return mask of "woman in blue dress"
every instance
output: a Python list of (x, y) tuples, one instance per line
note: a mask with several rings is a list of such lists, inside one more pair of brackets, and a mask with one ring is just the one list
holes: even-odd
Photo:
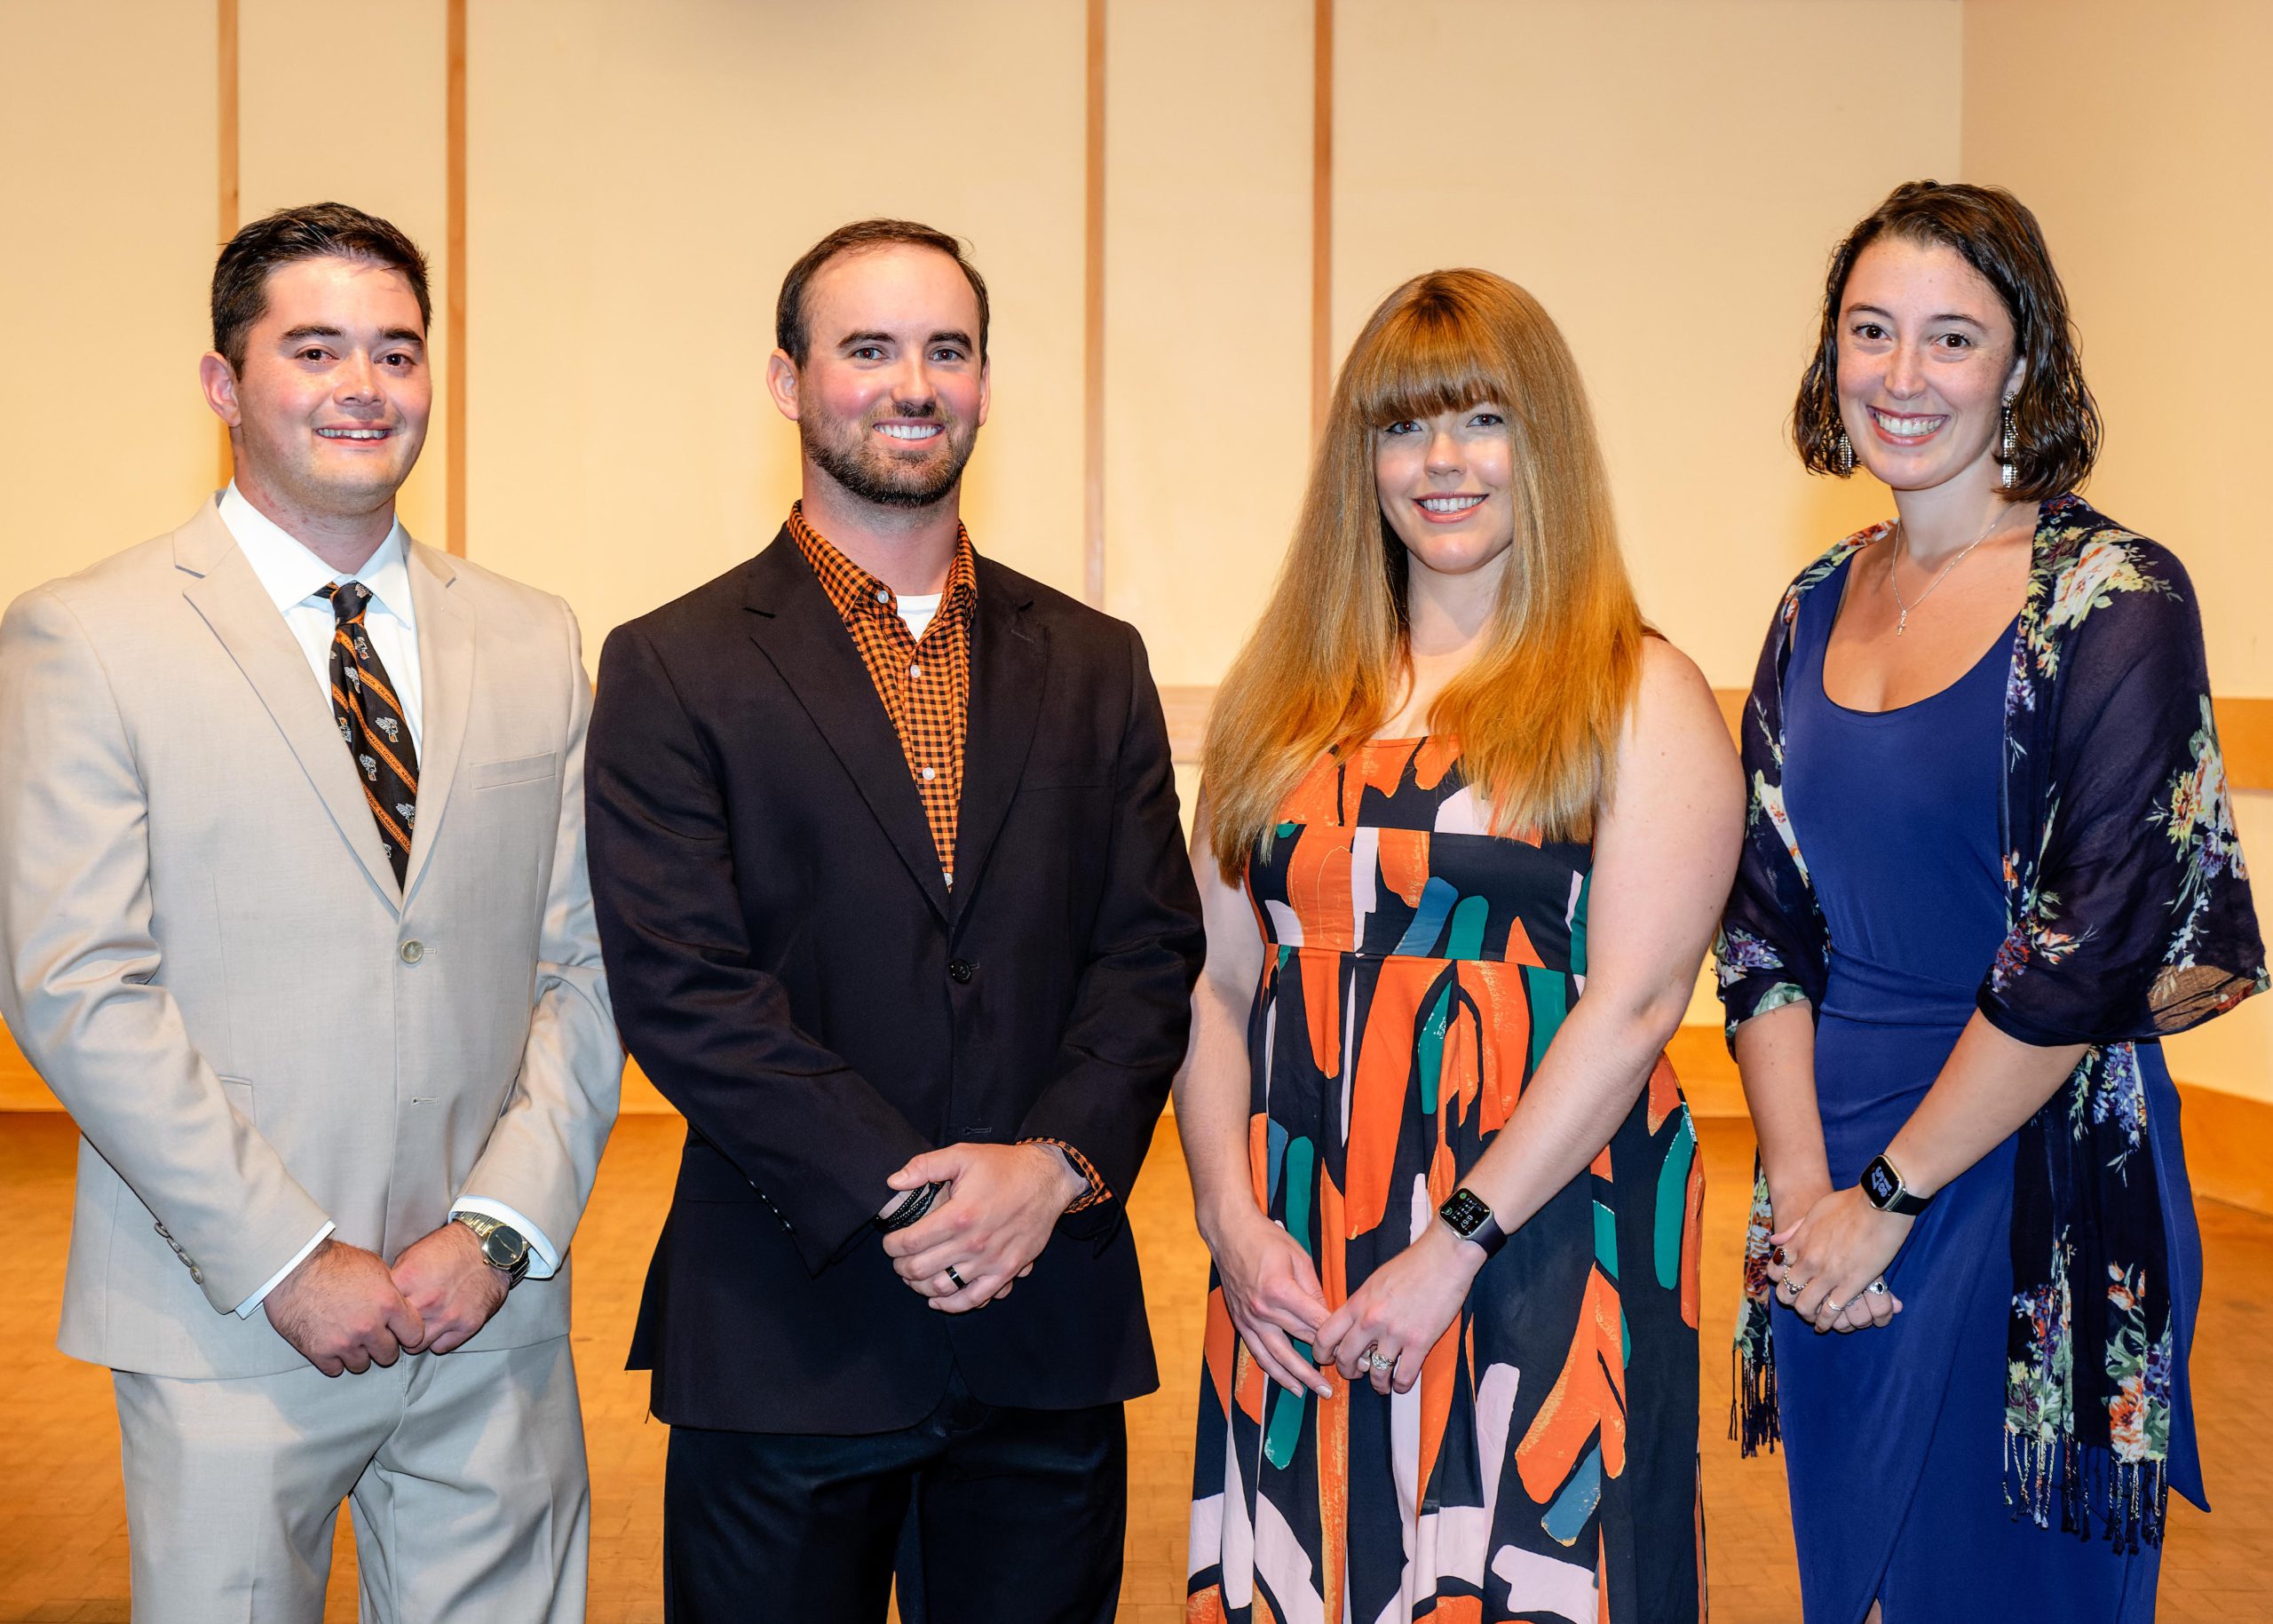
[(1812, 1624), (2150, 1620), (2168, 1489), (2205, 1503), (2185, 1367), (2199, 1293), (2200, 1256), (2172, 1083), (2158, 1042), (2267, 986), (2265, 963), (2214, 737), (2194, 590), (2174, 556), (2078, 499), (2100, 440), (2060, 287), (2033, 217), (2006, 192), (1925, 182), (1898, 187), (1833, 257), (1819, 347), (1794, 409), (1797, 442), (1811, 471), (1846, 476), (1858, 464), (1891, 488), (1897, 517), (1840, 543), (1793, 583), (1771, 627), (1742, 727), (1750, 806), (1746, 851), (1719, 945), (1723, 1001), (1761, 1149), (1732, 1422), (1746, 1447), (1784, 1442), (1806, 1617)]

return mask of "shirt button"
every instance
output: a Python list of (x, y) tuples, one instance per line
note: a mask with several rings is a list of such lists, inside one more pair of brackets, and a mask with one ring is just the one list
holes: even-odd
[(911, 677), (919, 678), (923, 676), (923, 669), (920, 663), (911, 665), (909, 674)]
[(416, 939), (403, 942), (399, 950), (400, 959), (407, 965), (416, 965), (422, 961), (425, 951), (423, 943)]
[(875, 599), (880, 604), (890, 604), (891, 600), (891, 595), (888, 589), (879, 588), (875, 594)]
[(933, 780), (937, 776), (935, 769), (930, 766), (924, 766), (920, 771), (920, 777), (926, 781)]
[(951, 979), (958, 984), (968, 984), (972, 978), (975, 972), (975, 966), (971, 962), (959, 958), (949, 960), (947, 972)]

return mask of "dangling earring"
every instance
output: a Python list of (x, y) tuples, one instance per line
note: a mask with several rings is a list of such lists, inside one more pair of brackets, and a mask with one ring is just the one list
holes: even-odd
[(1847, 432), (1841, 428), (1837, 435), (1835, 455), (1838, 471), (1842, 475), (1851, 474), (1855, 461), (1852, 446)]
[(2016, 483), (2016, 434), (2012, 406), (2014, 397), (2007, 396), (2001, 405), (2002, 429), (2000, 458), (2002, 464), (2001, 485), (2006, 491), (2014, 488)]

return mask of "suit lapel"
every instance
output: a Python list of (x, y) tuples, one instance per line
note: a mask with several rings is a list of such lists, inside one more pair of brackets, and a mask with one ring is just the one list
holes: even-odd
[(228, 653), (269, 713), (338, 831), (390, 908), (398, 907), (397, 889), (373, 817), (329, 704), (312, 676), (306, 657), (210, 503), (175, 535), (177, 566), (191, 577), (184, 594)]
[(452, 590), (455, 571), (447, 556), (413, 543), (408, 561), (417, 631), (421, 675), (423, 723), (416, 799), (416, 820), (403, 891), (406, 899), (414, 894), (442, 824), (445, 809), (463, 750), (472, 693), (476, 645), (474, 618), (462, 593)]
[(930, 828), (900, 741), (849, 632), (786, 528), (749, 566), (748, 606), (753, 639), (811, 718), (854, 783), (908, 871), (942, 921), (947, 917), (947, 897)]
[(1012, 591), (996, 567), (982, 558), (978, 564), (978, 607), (972, 649), (971, 693), (956, 840), (956, 910), (959, 916), (981, 881), (988, 857), (1023, 776), (1042, 701), (1048, 662), (1047, 638), (1029, 620), (1030, 595)]

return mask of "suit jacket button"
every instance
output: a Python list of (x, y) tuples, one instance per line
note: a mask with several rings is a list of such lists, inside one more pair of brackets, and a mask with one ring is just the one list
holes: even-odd
[(971, 962), (959, 957), (949, 961), (947, 970), (948, 977), (957, 984), (968, 984), (973, 978), (976, 967)]
[(425, 949), (422, 942), (413, 939), (403, 942), (399, 950), (400, 959), (407, 965), (415, 965), (422, 962)]

